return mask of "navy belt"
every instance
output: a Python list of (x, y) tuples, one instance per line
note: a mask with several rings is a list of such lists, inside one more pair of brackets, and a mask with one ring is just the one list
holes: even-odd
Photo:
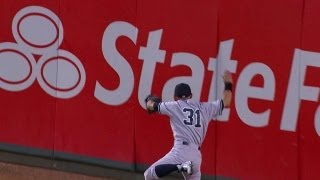
[[(183, 141), (182, 144), (185, 145), (189, 145), (189, 143), (185, 141)], [(200, 150), (201, 149), (199, 145), (198, 150)]]

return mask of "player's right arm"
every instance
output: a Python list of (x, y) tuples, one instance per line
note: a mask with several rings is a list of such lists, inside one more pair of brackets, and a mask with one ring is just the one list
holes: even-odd
[(217, 117), (217, 116), (221, 115), (224, 108), (226, 108), (230, 107), (231, 102), (232, 98), (232, 79), (231, 74), (229, 71), (225, 71), (223, 76), (222, 76), (225, 86), (223, 94), (223, 96), (219, 99), (215, 101), (204, 103), (202, 103), (203, 107), (207, 110), (205, 111), (209, 113), (208, 114), (209, 119), (216, 119)]
[(232, 88), (233, 82), (231, 73), (227, 70), (223, 73), (225, 74), (222, 76), (225, 86), (222, 99), (223, 101), (224, 107), (226, 108), (230, 107), (230, 106), (232, 99)]

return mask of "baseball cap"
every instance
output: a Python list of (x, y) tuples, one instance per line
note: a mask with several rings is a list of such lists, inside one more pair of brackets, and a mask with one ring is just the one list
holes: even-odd
[(191, 95), (191, 89), (189, 85), (185, 83), (179, 83), (181, 84), (177, 84), (175, 88), (175, 96), (178, 97), (187, 97)]

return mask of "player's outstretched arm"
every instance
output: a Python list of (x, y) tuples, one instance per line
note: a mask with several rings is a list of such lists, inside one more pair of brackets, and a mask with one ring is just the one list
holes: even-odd
[(224, 107), (226, 108), (230, 107), (231, 102), (232, 98), (232, 88), (233, 82), (231, 73), (227, 70), (226, 70), (223, 75), (222, 77), (224, 82), (225, 86), (223, 94), (223, 98), (221, 99), (223, 99)]

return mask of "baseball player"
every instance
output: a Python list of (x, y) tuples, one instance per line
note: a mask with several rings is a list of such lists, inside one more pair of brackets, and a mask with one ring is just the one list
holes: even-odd
[(175, 86), (175, 101), (167, 102), (161, 102), (160, 98), (150, 95), (145, 99), (147, 111), (150, 113), (158, 112), (170, 117), (170, 123), (174, 137), (174, 144), (171, 150), (162, 158), (149, 167), (144, 173), (145, 180), (158, 179), (164, 177), (175, 171), (181, 172), (184, 178), (190, 180), (201, 180), (201, 173), (200, 169), (202, 160), (200, 149), (206, 134), (208, 125), (211, 120), (222, 114), (223, 109), (229, 107), (232, 99), (232, 77), (230, 71), (225, 71), (222, 77), (224, 81), (225, 86), (222, 99), (211, 102), (198, 102), (191, 100), (192, 96), (191, 88), (188, 84), (182, 83)]

